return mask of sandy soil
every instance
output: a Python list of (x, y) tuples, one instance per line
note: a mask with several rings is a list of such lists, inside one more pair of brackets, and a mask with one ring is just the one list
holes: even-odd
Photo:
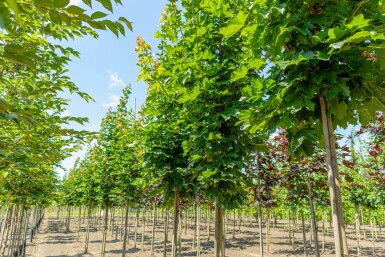
[[(91, 229), (89, 249), (89, 254), (83, 254), (86, 224), (81, 222), (79, 240), (77, 240), (77, 229), (78, 227), (77, 218), (72, 218), (71, 223), (70, 232), (65, 232), (65, 227), (63, 222), (54, 217), (46, 217), (43, 222), (36, 237), (33, 241), (27, 248), (27, 257), (73, 257), (100, 256), (102, 233), (101, 227)], [(228, 227), (226, 245), (226, 256), (231, 257), (259, 257), (258, 228), (255, 221), (247, 222), (240, 227), (240, 232), (236, 226), (235, 238), (233, 238), (233, 224), (230, 220)], [(268, 257), (290, 257), (303, 256), (302, 232), (298, 229), (295, 234), (295, 241), (293, 245), (289, 243), (288, 232), (284, 227), (283, 220), (275, 228), (271, 227), (271, 235), (270, 252), (264, 255)], [(150, 249), (151, 245), (151, 220), (145, 230), (145, 236), (144, 251), (141, 250), (141, 235), (142, 227), (140, 222), (138, 230), (137, 248), (134, 248), (133, 238), (134, 222), (131, 222), (131, 229), (130, 240), (127, 249), (127, 256), (140, 257), (150, 257), (151, 253)], [(366, 232), (367, 240), (362, 239), (362, 256), (385, 256), (385, 229), (377, 232), (378, 236), (375, 242), (376, 250), (376, 255), (373, 255), (372, 250), (371, 234), (368, 227)], [(114, 257), (121, 256), (122, 243), (119, 231), (115, 240), (116, 234), (108, 231), (108, 240), (106, 250), (106, 257)], [(207, 232), (204, 222), (201, 227), (201, 256), (206, 257), (213, 256), (213, 224), (211, 224), (212, 229), (210, 241), (207, 240)], [(193, 229), (188, 229), (186, 234), (183, 228), (182, 237), (182, 256), (196, 256), (196, 250), (192, 249), (192, 245)], [(164, 224), (159, 220), (156, 228), (155, 245), (155, 257), (163, 257), (163, 232)], [(356, 238), (352, 225), (347, 228), (348, 243), (351, 252), (351, 256), (356, 256)], [(333, 239), (331, 236), (332, 231), (330, 228), (326, 237), (326, 251), (320, 256), (329, 257), (333, 257)], [(314, 252), (309, 240), (310, 233), (308, 228), (307, 236), (308, 242), (309, 256), (315, 256)], [(170, 256), (171, 248), (171, 243), (168, 243), (168, 256)], [(170, 227), (169, 236), (170, 240), (172, 231)], [(323, 236), (319, 235), (321, 241)]]

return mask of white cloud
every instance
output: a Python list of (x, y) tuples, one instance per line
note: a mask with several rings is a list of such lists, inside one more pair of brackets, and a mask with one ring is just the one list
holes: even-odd
[(123, 80), (121, 80), (118, 76), (117, 72), (113, 73), (110, 73), (110, 79), (109, 86), (112, 87), (124, 87), (126, 83), (123, 82)]
[(60, 117), (63, 117), (61, 118), (71, 116), (71, 112), (70, 112), (67, 110), (64, 111), (64, 112), (60, 114)]
[(78, 5), (83, 1), (81, 0), (70, 0), (69, 6), (70, 5)]
[(104, 108), (105, 107), (114, 107), (118, 105), (120, 100), (120, 97), (116, 95), (112, 95), (109, 97), (109, 101), (108, 103), (104, 103), (102, 104)]

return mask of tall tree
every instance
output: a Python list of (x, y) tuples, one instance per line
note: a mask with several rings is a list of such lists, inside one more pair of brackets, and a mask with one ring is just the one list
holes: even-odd
[[(262, 90), (255, 88), (256, 92), (261, 92), (266, 103), (262, 108), (258, 105), (243, 116), (247, 124), (253, 124), (255, 130), (264, 129), (266, 124), (272, 131), (278, 125), (288, 129), (290, 142), (294, 142), (291, 150), (297, 153), (304, 151), (309, 154), (312, 152), (311, 143), (318, 139), (326, 149), (329, 178), (330, 197), (333, 213), (336, 256), (348, 256), (348, 250), (346, 241), (338, 167), (336, 156), (334, 131), (337, 126), (345, 127), (349, 124), (366, 124), (375, 117), (375, 111), (384, 110), (382, 102), (385, 98), (384, 87), (385, 52), (382, 47), (385, 39), (383, 14), (385, 10), (384, 1), (340, 1), (336, 2), (296, 1), (278, 1), (259, 1), (253, 6), (258, 13), (254, 21), (258, 24), (254, 34), (254, 41), (250, 46), (257, 57), (263, 56), (270, 65), (266, 72), (266, 77), (270, 80)], [(249, 25), (242, 29), (248, 29), (254, 25)]]

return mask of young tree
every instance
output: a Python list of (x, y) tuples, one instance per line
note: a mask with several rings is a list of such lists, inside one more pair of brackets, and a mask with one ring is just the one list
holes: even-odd
[[(385, 110), (381, 101), (385, 99), (384, 87), (384, 63), (385, 53), (381, 46), (385, 39), (383, 34), (384, 22), (382, 17), (385, 10), (383, 1), (340, 1), (336, 3), (327, 2), (279, 1), (260, 1), (255, 4), (253, 10), (259, 12), (254, 21), (258, 24), (254, 30), (254, 41), (250, 46), (257, 57), (263, 56), (270, 65), (266, 72), (266, 77), (270, 79), (264, 88), (254, 87), (255, 91), (261, 94), (266, 103), (261, 109), (259, 104), (243, 115), (246, 124), (254, 124), (254, 130), (268, 128), (273, 130), (278, 124), (294, 136), (288, 139), (295, 144), (291, 151), (311, 153), (311, 144), (317, 140), (325, 147), (329, 178), (330, 200), (332, 206), (336, 256), (348, 256), (348, 251), (345, 233), (343, 212), (334, 133), (336, 126), (345, 127), (349, 124), (366, 124), (375, 117), (375, 111)], [(250, 24), (237, 30), (251, 29), (255, 25)]]

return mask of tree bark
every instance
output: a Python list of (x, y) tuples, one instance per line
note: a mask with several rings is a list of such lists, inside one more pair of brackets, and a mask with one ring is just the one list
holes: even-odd
[(122, 257), (125, 257), (126, 255), (127, 242), (128, 234), (127, 228), (128, 224), (128, 220), (129, 206), (128, 201), (125, 207), (124, 224), (124, 231), (123, 240), (122, 253)]
[(164, 242), (163, 253), (163, 257), (166, 257), (167, 255), (167, 249), (168, 235), (168, 231), (169, 215), (169, 209), (167, 206), (166, 211), (166, 216), (164, 226)]
[(197, 257), (200, 257), (201, 255), (200, 250), (201, 252), (200, 241), (200, 205), (198, 199), (197, 202), (197, 219), (196, 217), (197, 221), (197, 229), (196, 227), (197, 231)]
[(361, 257), (361, 242), (360, 223), (359, 214), (359, 210), (357, 205), (354, 206), (355, 212), (355, 226), (356, 230), (357, 246), (357, 257)]
[(178, 234), (179, 216), (180, 216), (179, 213), (180, 212), (179, 205), (180, 200), (179, 197), (179, 193), (175, 188), (174, 205), (174, 210), (173, 217), (174, 215), (173, 226), (173, 232), (172, 251), (172, 257), (177, 257), (177, 256), (178, 250), (177, 252), (178, 246)]
[(145, 213), (146, 215), (146, 210), (147, 209), (143, 208), (142, 217), (142, 221), (143, 225), (142, 229), (141, 244), (141, 251), (144, 251), (144, 237), (146, 225), (146, 220)]
[(136, 221), (135, 225), (134, 240), (134, 248), (136, 248), (137, 244), (137, 234), (139, 219), (139, 209), (136, 209)]
[(103, 232), (102, 248), (101, 253), (101, 257), (105, 257), (106, 247), (107, 236), (108, 228), (108, 219), (109, 209), (107, 206), (105, 209), (104, 219)]
[(86, 254), (88, 253), (88, 249), (89, 237), (91, 221), (91, 206), (89, 203), (88, 210), (87, 226), (86, 231), (85, 244), (84, 253)]
[(318, 234), (318, 226), (317, 224), (315, 210), (313, 200), (313, 194), (311, 185), (310, 181), (309, 172), (307, 175), (307, 184), (308, 188), (309, 200), (310, 209), (312, 226), (313, 233), (314, 239), (315, 255), (316, 257), (320, 257), (319, 245)]
[(304, 254), (307, 257), (308, 257), (307, 243), (306, 236), (306, 232), (305, 223), (303, 210), (301, 210), (301, 214), (302, 230), (303, 238)]
[(215, 238), (214, 247), (215, 257), (224, 257), (223, 248), (223, 208), (221, 204), (219, 204), (219, 201), (217, 197), (216, 199), (215, 212)]
[(323, 96), (320, 96), (320, 101), (322, 121), (326, 154), (326, 163), (328, 172), (328, 176), (330, 196), (331, 205), (332, 209), (333, 227), (334, 232), (335, 248), (336, 257), (344, 257), (349, 255), (348, 250), (345, 232), (344, 218), (343, 216), (341, 191), (339, 174), (338, 172), (337, 155), (335, 145), (334, 131), (331, 118), (327, 116), (327, 112), (328, 108), (327, 104)]
[(151, 256), (153, 257), (154, 255), (154, 246), (155, 236), (156, 220), (156, 204), (154, 204), (153, 209), (153, 217), (152, 228), (151, 249)]

